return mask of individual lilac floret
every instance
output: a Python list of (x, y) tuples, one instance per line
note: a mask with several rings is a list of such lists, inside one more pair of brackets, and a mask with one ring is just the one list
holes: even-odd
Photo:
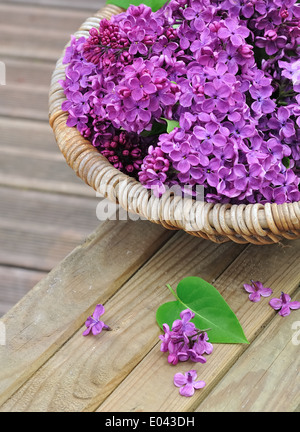
[(270, 29), (265, 31), (265, 33), (263, 37), (258, 36), (256, 39), (256, 45), (261, 48), (265, 48), (267, 54), (271, 56), (278, 52), (278, 50), (282, 48), (286, 45), (287, 41), (287, 37), (282, 35), (282, 36), (278, 35), (276, 31), (277, 30)]
[(186, 342), (188, 342), (188, 337), (194, 334), (195, 330), (195, 324), (190, 322), (190, 320), (194, 318), (195, 314), (191, 311), (188, 309), (184, 310), (180, 313), (180, 319), (174, 321), (172, 327), (172, 331), (176, 333), (182, 333), (183, 336)]
[(279, 135), (283, 137), (284, 138), (289, 138), (295, 135), (295, 127), (294, 122), (290, 119), (291, 117), (291, 113), (289, 109), (285, 107), (280, 107), (277, 112), (275, 117), (272, 116), (269, 121), (268, 124), (269, 127), (274, 130), (279, 130)]
[(204, 381), (198, 380), (197, 382), (197, 371), (195, 370), (190, 370), (184, 374), (180, 373), (176, 373), (174, 377), (174, 385), (180, 388), (179, 392), (181, 396), (190, 397), (194, 395), (195, 389), (200, 389), (205, 387), (206, 383)]
[(250, 293), (249, 297), (249, 301), (256, 302), (260, 301), (261, 296), (265, 297), (269, 297), (273, 292), (271, 288), (264, 287), (264, 285), (259, 281), (255, 281), (251, 280), (251, 284), (244, 284), (244, 289), (249, 293)]
[(169, 342), (171, 341), (171, 337), (172, 333), (171, 332), (168, 324), (163, 324), (163, 330), (165, 333), (164, 335), (160, 335), (159, 338), (162, 341), (160, 349), (163, 352), (167, 352), (169, 348)]
[(249, 37), (250, 31), (247, 27), (239, 25), (239, 24), (238, 20), (229, 18), (227, 18), (224, 22), (224, 26), (223, 28), (222, 26), (218, 32), (218, 36), (222, 39), (229, 39), (234, 47), (239, 47), (245, 42), (245, 38)]
[(269, 303), (271, 307), (275, 310), (279, 310), (279, 315), (283, 316), (284, 317), (289, 315), (291, 311), (291, 310), (295, 310), (300, 309), (300, 302), (298, 301), (291, 301), (291, 297), (289, 295), (282, 292), (280, 298), (275, 298), (271, 299)]
[(86, 321), (85, 324), (87, 328), (83, 333), (84, 336), (88, 335), (91, 331), (93, 335), (96, 335), (102, 332), (102, 330), (111, 330), (109, 326), (104, 323), (104, 322), (99, 320), (100, 316), (104, 314), (105, 310), (104, 306), (102, 304), (98, 304), (95, 309), (92, 316), (89, 316)]
[(208, 343), (209, 339), (208, 336), (206, 332), (202, 332), (199, 336), (197, 343), (194, 346), (195, 349), (197, 353), (201, 355), (205, 353), (206, 354), (211, 354), (213, 350), (213, 346), (209, 341)]

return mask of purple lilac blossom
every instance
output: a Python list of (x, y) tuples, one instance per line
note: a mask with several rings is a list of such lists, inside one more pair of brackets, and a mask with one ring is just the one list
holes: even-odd
[[(176, 185), (182, 190), (204, 186), (205, 201), (225, 203), (281, 203), (299, 201), (300, 165), (300, 5), (294, 0), (219, 1), (199, 0), (170, 0), (163, 8), (154, 13), (146, 5), (130, 6), (126, 12), (100, 21), (98, 28), (91, 29), (88, 38), (72, 36), (70, 44), (65, 53), (66, 77), (61, 83), (66, 96), (62, 109), (68, 112), (67, 126), (74, 127), (102, 153), (114, 167), (139, 180), (144, 186), (160, 196), (171, 186)], [(163, 119), (174, 120), (180, 124), (169, 135)], [(156, 125), (164, 125), (166, 129), (155, 132)]]
[(168, 363), (175, 365), (180, 361), (186, 361), (190, 359), (191, 361), (195, 362), (206, 363), (206, 357), (202, 354), (211, 354), (213, 350), (213, 345), (210, 343), (206, 331), (202, 331), (196, 328), (194, 323), (191, 322), (195, 315), (191, 310), (187, 309), (180, 312), (180, 319), (175, 320), (172, 325), (171, 330), (168, 324), (164, 324), (163, 327), (164, 335), (160, 335), (159, 337), (161, 341), (161, 352), (168, 352)]
[(174, 377), (174, 385), (180, 388), (179, 392), (181, 396), (190, 397), (194, 395), (195, 389), (199, 389), (204, 388), (206, 384), (204, 381), (200, 380), (197, 381), (197, 371), (195, 370), (190, 370), (184, 374), (180, 373), (176, 373)]
[(300, 302), (298, 301), (291, 301), (291, 297), (289, 295), (282, 292), (279, 299), (275, 298), (271, 299), (269, 303), (271, 307), (275, 310), (279, 310), (278, 314), (284, 317), (284, 316), (288, 316), (290, 313), (291, 309), (294, 310), (300, 309)]

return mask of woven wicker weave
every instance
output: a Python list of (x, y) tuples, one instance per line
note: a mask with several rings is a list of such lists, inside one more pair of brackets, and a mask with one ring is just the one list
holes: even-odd
[[(61, 104), (66, 99), (58, 80), (65, 78), (65, 67), (62, 63), (63, 53), (57, 64), (53, 74), (49, 97), (49, 110), (50, 124), (53, 129), (58, 145), (67, 162), (77, 175), (95, 190), (109, 199), (120, 204), (126, 210), (137, 214), (168, 229), (181, 229), (195, 236), (201, 237), (218, 243), (222, 243), (230, 240), (239, 243), (250, 243), (262, 245), (276, 243), (284, 238), (289, 239), (300, 238), (300, 202), (279, 205), (275, 204), (255, 204), (243, 205), (215, 204), (196, 201), (190, 198), (182, 198), (169, 193), (160, 198), (154, 196), (136, 180), (122, 173), (116, 169), (85, 139), (79, 133), (76, 128), (70, 128), (65, 125), (69, 114), (61, 110)], [(78, 38), (82, 36), (88, 37), (90, 28), (98, 26), (99, 18), (108, 18), (123, 11), (119, 8), (114, 6), (106, 6), (93, 16), (87, 20), (75, 34)]]

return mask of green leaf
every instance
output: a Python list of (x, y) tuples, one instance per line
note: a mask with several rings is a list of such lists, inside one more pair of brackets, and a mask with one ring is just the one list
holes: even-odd
[(282, 160), (283, 165), (288, 169), (290, 166), (290, 159), (288, 157), (284, 157)]
[(168, 287), (176, 299), (176, 301), (168, 302), (159, 307), (156, 314), (156, 319), (160, 327), (165, 323), (171, 327), (173, 322), (180, 317), (181, 310), (190, 309), (196, 314), (192, 321), (198, 329), (203, 330), (209, 329), (208, 334), (210, 343), (249, 343), (236, 316), (218, 291), (210, 284), (201, 278), (195, 277), (187, 277), (180, 281), (177, 287), (176, 294), (169, 285)]
[(145, 131), (147, 130), (142, 131), (140, 135), (144, 137), (152, 136), (161, 134), (166, 133), (166, 124), (157, 122), (154, 122), (152, 126), (152, 127), (151, 131)]
[(167, 118), (161, 118), (167, 122), (167, 133), (168, 133), (172, 132), (175, 128), (179, 128), (180, 126), (178, 121), (166, 119)]
[(152, 11), (156, 11), (163, 7), (166, 2), (167, 4), (167, 0), (146, 0), (142, 1), (138, 0), (107, 0), (106, 4), (110, 4), (115, 5), (124, 9), (127, 9), (130, 5), (134, 5), (137, 6), (141, 4), (145, 4), (147, 6), (151, 7)]

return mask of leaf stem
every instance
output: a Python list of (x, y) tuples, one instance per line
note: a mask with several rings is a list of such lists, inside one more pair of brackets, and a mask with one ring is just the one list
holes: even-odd
[(170, 285), (170, 284), (165, 285), (167, 286), (167, 287), (177, 300), (180, 301), (180, 300), (177, 295), (173, 289)]

